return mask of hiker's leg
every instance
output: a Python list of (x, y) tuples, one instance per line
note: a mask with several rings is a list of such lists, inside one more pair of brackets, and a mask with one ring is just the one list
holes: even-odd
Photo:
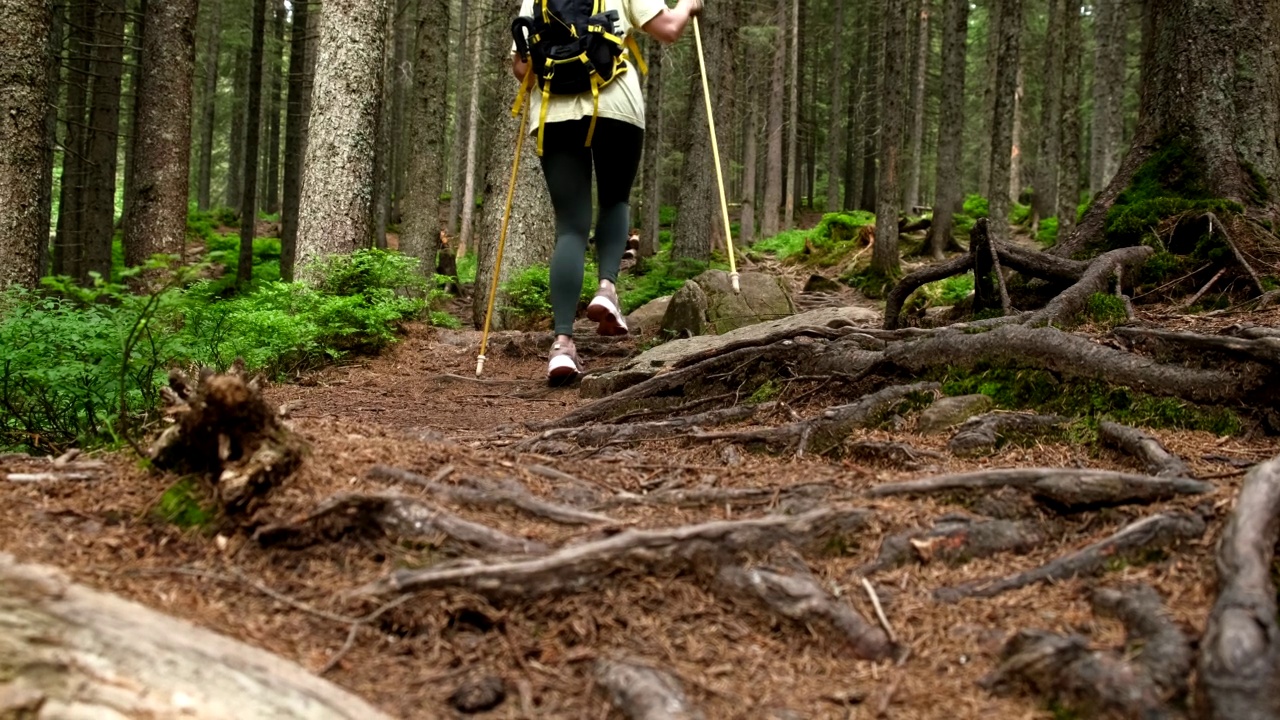
[(600, 280), (616, 283), (619, 268), (629, 235), (630, 213), (629, 198), (642, 155), (644, 131), (635, 125), (602, 117), (598, 122), (592, 144), (597, 178), (597, 193), (599, 212), (596, 228)]
[(556, 244), (550, 266), (551, 299), (556, 335), (571, 336), (582, 287), (585, 258), (592, 217), (591, 181), (592, 173), (590, 148), (584, 147), (586, 124), (580, 121), (550, 123), (546, 125), (541, 163), (556, 217)]

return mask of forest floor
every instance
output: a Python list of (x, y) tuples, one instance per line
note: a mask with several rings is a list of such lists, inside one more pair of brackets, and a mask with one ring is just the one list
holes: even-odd
[[(593, 661), (621, 654), (673, 671), (707, 718), (1055, 718), (1037, 698), (995, 696), (978, 685), (996, 666), (1003, 641), (1025, 628), (1089, 635), (1098, 648), (1122, 645), (1122, 626), (1093, 616), (1088, 595), (1094, 586), (1142, 580), (1159, 590), (1177, 623), (1195, 637), (1203, 627), (1216, 582), (1211, 548), (1244, 474), (1225, 459), (1254, 463), (1280, 453), (1277, 438), (1222, 438), (1203, 432), (1152, 430), (1152, 434), (1217, 489), (1208, 496), (1073, 514), (1029, 554), (978, 559), (963, 565), (915, 561), (873, 575), (875, 590), (906, 659), (876, 663), (859, 659), (831, 631), (784, 621), (754, 606), (729, 604), (691, 574), (614, 572), (603, 587), (524, 601), (493, 602), (471, 592), (431, 590), (357, 628), (340, 620), (375, 608), (345, 594), (398, 568), (426, 566), (448, 554), (441, 542), (410, 543), (369, 533), (293, 550), (178, 528), (155, 517), (153, 509), (176, 477), (148, 472), (126, 453), (104, 456), (109, 469), (92, 481), (39, 484), (0, 483), (0, 551), (64, 568), (73, 578), (290, 658), (401, 718), (454, 717), (449, 698), (459, 685), (481, 674), (501, 678), (508, 699), (482, 718), (613, 718), (607, 697), (593, 687)], [(583, 404), (575, 389), (544, 388), (544, 360), (532, 352), (492, 353), (484, 385), (463, 378), (473, 367), (479, 333), (414, 326), (405, 340), (383, 355), (316, 372), (297, 384), (270, 387), (268, 398), (289, 408), (289, 423), (310, 445), (305, 464), (272, 501), (281, 516), (302, 515), (336, 493), (423, 492), (369, 477), (371, 467), (385, 465), (436, 477), (496, 479), (515, 479), (538, 496), (559, 497), (566, 488), (544, 471), (550, 467), (612, 493), (678, 488), (782, 488), (799, 483), (825, 483), (849, 498), (883, 483), (953, 472), (1003, 467), (1105, 468), (1141, 472), (1131, 457), (1053, 437), (1029, 445), (1011, 443), (989, 457), (966, 459), (947, 452), (948, 434), (917, 434), (910, 416), (899, 430), (857, 430), (854, 439), (893, 440), (938, 453), (914, 466), (752, 454), (739, 448), (677, 439), (612, 446), (556, 457), (515, 453), (509, 446), (532, 434), (519, 423), (556, 418)], [(1139, 563), (1115, 563), (1103, 576), (1034, 585), (989, 599), (934, 600), (934, 589), (1030, 568), (1109, 535), (1141, 515), (1161, 510), (1197, 508), (1211, 518), (1207, 534), (1178, 551)], [(875, 624), (876, 615), (858, 569), (875, 559), (883, 537), (964, 509), (943, 497), (858, 500), (874, 514), (869, 526), (808, 560), (825, 586)], [(662, 527), (763, 514), (770, 509), (624, 505), (606, 510), (621, 526)], [(600, 532), (532, 519), (515, 511), (455, 507), (465, 517), (552, 546)], [(801, 416), (849, 399), (828, 388), (790, 399)], [(1241, 320), (1274, 326), (1280, 320), (1274, 311), (1269, 316), (1176, 319), (1201, 331)], [(0, 457), (0, 472), (46, 468), (45, 460)], [(597, 367), (615, 360), (586, 358)]]

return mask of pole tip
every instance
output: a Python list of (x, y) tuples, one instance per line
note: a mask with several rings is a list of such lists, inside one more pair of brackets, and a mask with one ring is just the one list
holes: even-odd
[(475, 374), (478, 378), (482, 375), (486, 359), (485, 355), (478, 355), (477, 360)]
[(741, 292), (740, 288), (739, 273), (737, 272), (731, 272), (730, 277), (731, 283), (734, 293), (739, 293)]

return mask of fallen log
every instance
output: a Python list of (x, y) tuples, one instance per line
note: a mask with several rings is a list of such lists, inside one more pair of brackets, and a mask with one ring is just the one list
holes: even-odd
[(629, 720), (700, 720), (702, 714), (693, 709), (678, 679), (670, 673), (638, 661), (619, 659), (607, 659), (596, 662), (595, 681), (609, 696), (615, 707)]
[(1203, 494), (1213, 491), (1213, 484), (1186, 478), (1153, 477), (1106, 470), (1066, 468), (1012, 468), (970, 472), (896, 483), (883, 484), (866, 491), (871, 498), (899, 495), (925, 495), (966, 491), (981, 491), (1007, 487), (1021, 490), (1042, 501), (1048, 501), (1066, 510), (1071, 510), (1132, 503), (1147, 503), (1171, 499), (1183, 495)]
[(566, 546), (539, 558), (398, 571), (357, 591), (364, 595), (379, 595), (421, 591), (436, 588), (466, 588), (485, 595), (530, 598), (559, 591), (580, 589), (590, 585), (629, 565), (651, 571), (668, 568), (692, 569), (712, 558), (728, 558), (741, 553), (760, 552), (785, 542), (799, 548), (865, 527), (872, 514), (867, 510), (845, 507), (828, 507), (795, 516), (769, 516), (735, 521), (718, 521), (679, 527), (649, 530), (631, 529), (600, 540)]
[(1277, 621), (1277, 595), (1272, 573), (1276, 542), (1280, 535), (1280, 456), (1254, 467), (1245, 478), (1232, 514), (1217, 545), (1218, 595), (1210, 614), (1200, 648), (1197, 699), (1204, 716), (1220, 720), (1273, 720), (1280, 717), (1280, 625)]
[(1037, 523), (1019, 520), (989, 520), (964, 516), (940, 518), (930, 529), (917, 528), (888, 536), (882, 542), (876, 560), (860, 569), (859, 574), (869, 575), (899, 567), (917, 560), (926, 563), (936, 560), (949, 565), (959, 565), (974, 559), (1005, 553), (1023, 555), (1039, 547), (1047, 540), (1047, 535)]
[(790, 552), (785, 568), (766, 565), (751, 566), (723, 565), (717, 575), (715, 588), (723, 596), (737, 603), (747, 597), (789, 620), (810, 627), (820, 626), (832, 629), (846, 640), (856, 657), (869, 660), (881, 660), (891, 656), (897, 648), (882, 628), (865, 620), (845, 601), (835, 598), (823, 588), (801, 558)]
[(1098, 436), (1105, 444), (1115, 447), (1140, 460), (1145, 466), (1147, 472), (1163, 477), (1177, 477), (1186, 478), (1193, 477), (1187, 465), (1179, 458), (1168, 451), (1160, 442), (1150, 435), (1135, 428), (1107, 421), (1101, 421), (1098, 428)]
[(987, 450), (994, 450), (1001, 441), (1014, 437), (1027, 437), (1040, 435), (1058, 428), (1067, 422), (1066, 418), (1054, 415), (1042, 415), (1023, 413), (993, 412), (971, 418), (959, 426), (948, 444), (948, 450), (957, 455), (975, 455)]
[(389, 535), (420, 538), (440, 535), (487, 553), (532, 555), (546, 553), (549, 548), (540, 542), (512, 536), (494, 528), (467, 520), (436, 506), (415, 498), (391, 494), (370, 495), (342, 494), (328, 499), (306, 516), (296, 522), (263, 526), (253, 536), (263, 546), (303, 547), (325, 540), (341, 539), (347, 535), (373, 529)]
[(12, 556), (0, 553), (0, 679), (0, 718), (143, 718), (178, 717), (211, 720), (238, 717), (263, 717), (304, 720), (380, 720), (388, 717), (356, 697), (287, 660), (121, 598), (73, 583), (60, 571), (44, 566), (19, 564)]
[(497, 506), (511, 506), (536, 517), (567, 525), (611, 524), (617, 522), (608, 516), (541, 499), (535, 496), (518, 483), (511, 481), (491, 481), (486, 483), (474, 478), (463, 479), (464, 485), (445, 484), (405, 470), (379, 465), (368, 470), (368, 478), (408, 483), (424, 488), (433, 494), (450, 502), (473, 507), (491, 508)]
[(1111, 536), (1033, 569), (1000, 578), (981, 580), (935, 590), (935, 598), (945, 602), (954, 602), (967, 597), (987, 598), (1040, 582), (1051, 582), (1102, 572), (1110, 564), (1202, 536), (1206, 528), (1204, 520), (1198, 515), (1185, 512), (1171, 512), (1145, 517), (1126, 526)]

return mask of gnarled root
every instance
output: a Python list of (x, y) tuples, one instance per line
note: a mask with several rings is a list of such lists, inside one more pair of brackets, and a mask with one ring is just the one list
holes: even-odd
[(1101, 421), (1098, 428), (1099, 438), (1106, 444), (1113, 446), (1139, 459), (1145, 466), (1146, 471), (1162, 477), (1192, 477), (1189, 469), (1181, 459), (1171, 453), (1153, 437), (1135, 428), (1107, 421)]
[(947, 564), (958, 565), (974, 559), (1002, 553), (1025, 554), (1042, 545), (1047, 539), (1047, 533), (1036, 523), (1020, 520), (997, 520), (959, 516), (945, 516), (934, 523), (931, 529), (918, 528), (891, 535), (883, 540), (876, 561), (860, 569), (860, 574), (867, 575), (895, 568), (917, 560), (924, 562), (939, 561)]
[(920, 495), (994, 489), (1007, 487), (1021, 490), (1064, 510), (1069, 510), (1135, 503), (1147, 503), (1171, 499), (1178, 496), (1208, 493), (1214, 489), (1211, 484), (1191, 479), (1144, 476), (1106, 470), (1063, 468), (1013, 468), (979, 471), (876, 486), (867, 492), (873, 498), (897, 495)]
[(1063, 417), (1022, 413), (994, 412), (971, 418), (961, 425), (948, 443), (948, 450), (957, 455), (975, 455), (996, 448), (1000, 442), (1011, 437), (1023, 437), (1039, 435), (1055, 429), (1068, 421)]

